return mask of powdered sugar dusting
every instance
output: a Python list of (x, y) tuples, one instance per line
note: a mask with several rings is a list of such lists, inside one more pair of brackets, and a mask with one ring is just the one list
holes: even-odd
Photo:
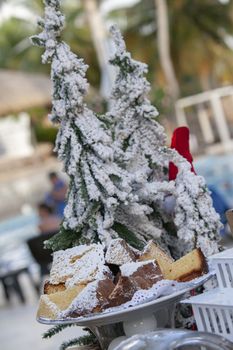
[[(127, 309), (147, 302), (153, 301), (161, 297), (172, 295), (177, 292), (184, 290), (197, 288), (200, 285), (207, 281), (213, 274), (213, 270), (212, 272), (188, 282), (180, 282), (168, 280), (163, 280), (159, 281), (153, 285), (150, 289), (146, 290), (140, 290), (136, 291), (132, 299), (122, 305), (106, 309), (101, 313), (109, 313)], [(48, 296), (44, 295), (43, 299), (49, 307), (52, 312), (56, 315), (57, 319), (62, 319), (68, 317), (70, 317), (72, 313), (77, 312), (77, 314), (83, 314), (76, 319), (80, 319), (83, 317), (90, 317), (93, 310), (99, 303), (97, 296), (98, 281), (95, 281), (88, 284), (81, 292), (71, 303), (66, 310), (60, 310), (54, 303), (49, 300)]]
[(73, 313), (73, 312), (77, 312), (85, 313), (92, 312), (93, 308), (97, 306), (99, 302), (97, 298), (97, 289), (99, 281), (95, 281), (90, 283), (89, 283), (78, 296), (74, 298), (74, 299), (66, 310), (62, 311), (59, 313), (59, 317), (64, 318)]
[(92, 244), (88, 246), (83, 245), (65, 250), (62, 250), (54, 253), (52, 267), (50, 275), (50, 283), (55, 284), (65, 282), (66, 287), (71, 287), (75, 285), (80, 284), (91, 282), (91, 281), (104, 279), (107, 274), (112, 275), (108, 267), (103, 264), (105, 264), (104, 255), (104, 249), (103, 245), (99, 244)]
[(162, 280), (155, 283), (150, 289), (146, 290), (140, 290), (136, 291), (132, 299), (129, 301), (119, 306), (110, 308), (104, 311), (105, 313), (110, 312), (120, 311), (121, 310), (126, 309), (148, 302), (158, 299), (158, 298), (167, 296), (186, 289), (189, 288), (195, 288), (212, 276), (214, 272), (210, 272), (210, 273), (200, 277), (188, 282), (180, 282), (168, 280)]
[(107, 250), (105, 258), (107, 263), (111, 264), (122, 265), (126, 263), (132, 262), (136, 259), (135, 258), (133, 251), (123, 239), (115, 239), (110, 242), (110, 243)]
[(44, 302), (56, 317), (59, 317), (60, 310), (56, 304), (49, 299), (48, 295), (42, 295), (41, 298), (42, 298)]
[(174, 281), (165, 280), (161, 280), (153, 285), (150, 289), (146, 290), (140, 290), (135, 293), (132, 299), (128, 302), (124, 304), (124, 307), (130, 307), (147, 301), (150, 300), (159, 298), (160, 296), (164, 296), (169, 295), (176, 292), (180, 289), (183, 289), (183, 286), (180, 286), (178, 282)]
[(121, 272), (122, 276), (128, 277), (133, 275), (139, 268), (150, 263), (154, 263), (152, 264), (156, 267), (154, 260), (148, 260), (146, 261), (135, 262), (127, 263), (125, 264), (120, 267)]

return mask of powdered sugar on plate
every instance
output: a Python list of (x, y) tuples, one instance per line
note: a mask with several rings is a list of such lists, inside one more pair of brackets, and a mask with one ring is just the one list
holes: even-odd
[[(149, 301), (157, 299), (162, 296), (165, 296), (170, 295), (180, 290), (184, 289), (184, 286), (179, 286), (182, 284), (175, 281), (163, 280), (161, 280), (153, 285), (150, 289), (146, 290), (140, 290), (136, 292), (131, 300), (124, 304), (119, 307), (126, 308), (132, 307)], [(113, 312), (113, 308), (108, 310)], [(116, 310), (116, 308), (114, 308), (114, 310)]]
[[(110, 308), (98, 313), (90, 313), (96, 305), (96, 299), (92, 293), (95, 289), (95, 283), (91, 284), (94, 287), (88, 287), (91, 289), (89, 293), (83, 291), (83, 301), (86, 308), (89, 306), (89, 312), (82, 316), (78, 317), (72, 317), (68, 316), (69, 312), (61, 312), (56, 320), (52, 320), (39, 316), (38, 321), (45, 324), (56, 324), (75, 323), (83, 326), (84, 325), (93, 324), (100, 320), (104, 324), (108, 324), (109, 320), (119, 322), (120, 314), (123, 320), (125, 313), (136, 311), (149, 303), (154, 309), (156, 303), (158, 309), (161, 301), (161, 306), (165, 300), (171, 300), (175, 297), (178, 297), (192, 289), (194, 289), (207, 282), (210, 278), (214, 276), (216, 272), (212, 271), (207, 274), (188, 282), (181, 282), (162, 280), (153, 285), (152, 289), (146, 290), (141, 290), (135, 293), (135, 294), (131, 301), (116, 307)], [(71, 303), (69, 309), (71, 311)]]
[(202, 284), (201, 281), (207, 281), (210, 277), (214, 275), (213, 270), (207, 274), (192, 280), (188, 282), (180, 282), (168, 280), (163, 280), (159, 281), (153, 285), (150, 289), (146, 290), (140, 290), (136, 292), (131, 300), (122, 305), (105, 310), (104, 313), (108, 312), (112, 312), (119, 311), (123, 309), (126, 309), (155, 300), (162, 297), (171, 295), (171, 296), (175, 293), (183, 290), (187, 290), (193, 288), (194, 290), (198, 286)]

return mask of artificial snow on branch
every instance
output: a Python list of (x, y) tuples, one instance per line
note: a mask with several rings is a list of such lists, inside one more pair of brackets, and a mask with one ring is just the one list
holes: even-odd
[(115, 150), (117, 159), (129, 168), (136, 171), (135, 175), (140, 179), (143, 174), (150, 172), (152, 164), (156, 164), (159, 172), (163, 162), (161, 158), (160, 147), (166, 144), (166, 136), (163, 128), (155, 119), (158, 115), (158, 111), (150, 102), (147, 96), (150, 90), (150, 85), (144, 76), (147, 71), (147, 65), (132, 59), (130, 53), (126, 51), (125, 43), (117, 26), (112, 26), (110, 30), (116, 47), (116, 51), (113, 57), (111, 58), (110, 63), (119, 69), (115, 83), (112, 92), (112, 107), (108, 115), (112, 118), (114, 124), (115, 146)]
[(130, 174), (115, 163), (113, 158), (112, 140), (105, 127), (92, 110), (88, 109), (83, 99), (87, 92), (88, 86), (86, 75), (87, 65), (72, 52), (67, 44), (60, 39), (61, 31), (64, 25), (64, 18), (60, 10), (60, 0), (45, 0), (45, 18), (39, 21), (43, 29), (42, 33), (32, 38), (33, 43), (45, 47), (45, 52), (42, 57), (44, 63), (51, 62), (51, 77), (53, 85), (53, 95), (51, 119), (54, 123), (60, 123), (55, 148), (59, 159), (63, 162), (65, 171), (70, 178), (69, 188), (63, 221), (60, 232), (48, 242), (48, 246), (55, 250), (68, 248), (70, 246), (86, 242), (101, 241), (107, 244), (110, 239), (119, 236), (112, 228), (114, 221), (114, 212), (121, 203), (126, 204), (132, 199)]
[[(196, 247), (200, 247), (206, 255), (210, 255), (218, 251), (218, 243), (219, 231), (221, 226), (218, 215), (214, 210), (211, 199), (203, 178), (195, 175), (191, 172), (189, 162), (180, 155), (177, 151), (166, 146), (166, 136), (163, 128), (156, 120), (158, 113), (155, 107), (151, 105), (147, 97), (151, 86), (144, 76), (147, 71), (146, 65), (131, 58), (130, 53), (126, 51), (126, 45), (119, 30), (116, 26), (112, 26), (110, 30), (117, 50), (109, 62), (118, 68), (116, 80), (112, 91), (111, 102), (111, 109), (107, 117), (112, 119), (112, 126), (114, 138), (115, 159), (134, 175), (134, 194), (138, 196), (140, 204), (145, 204), (154, 210), (149, 215), (151, 224), (157, 227), (159, 235), (153, 237), (162, 245), (168, 246), (173, 256), (177, 258)], [(174, 181), (169, 181), (167, 173), (169, 162), (173, 162), (178, 168), (178, 175)], [(120, 213), (124, 220), (129, 222), (132, 214), (127, 207), (124, 212)], [(172, 210), (166, 210), (166, 202), (168, 198), (172, 198)], [(149, 234), (151, 225), (144, 225), (145, 230)]]

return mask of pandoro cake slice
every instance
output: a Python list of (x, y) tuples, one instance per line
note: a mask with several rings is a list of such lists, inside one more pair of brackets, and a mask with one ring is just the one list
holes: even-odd
[(159, 267), (158, 266), (155, 262), (154, 260), (150, 260), (146, 261), (142, 261), (130, 263), (125, 264), (120, 267), (121, 275), (123, 277), (127, 277), (131, 278), (138, 287), (140, 289), (148, 289), (152, 287), (152, 286), (163, 278), (162, 274)]
[(151, 240), (148, 243), (145, 247), (140, 257), (139, 256), (139, 261), (142, 261), (155, 260), (159, 266), (160, 269), (163, 275), (166, 274), (167, 270), (174, 261), (173, 259), (156, 244)]
[(49, 291), (59, 289), (56, 291), (61, 291), (65, 288), (70, 288), (76, 285), (85, 284), (97, 280), (101, 280), (107, 278), (111, 278), (111, 272), (109, 268), (105, 265), (104, 250), (104, 246), (101, 244), (96, 244), (94, 243), (90, 245), (82, 245), (71, 248), (64, 250), (60, 250), (53, 253), (53, 261), (50, 273), (50, 277), (47, 283), (45, 290)]
[(108, 298), (111, 293), (115, 287), (114, 283), (109, 278), (104, 280), (91, 282), (74, 298), (69, 307), (64, 310), (60, 314), (62, 318), (69, 317), (79, 317), (88, 314), (92, 313), (101, 312), (108, 304)]
[(131, 262), (136, 261), (136, 257), (132, 247), (129, 246), (126, 241), (120, 238), (112, 239), (107, 249), (105, 257), (105, 260), (107, 264), (111, 264), (119, 266), (123, 265), (123, 264)]
[(66, 310), (72, 302), (82, 291), (86, 286), (87, 285), (77, 285), (62, 291), (60, 291), (55, 293), (49, 294), (45, 294), (40, 297), (39, 308), (38, 307), (37, 317), (41, 317), (50, 319), (54, 319), (58, 318), (61, 312), (62, 311)]
[(66, 290), (66, 288), (65, 283), (61, 283), (53, 285), (54, 284), (51, 284), (47, 279), (44, 284), (44, 294), (52, 294)]
[(165, 279), (171, 280), (175, 280), (180, 282), (184, 282), (189, 281), (202, 275), (208, 272), (208, 266), (205, 257), (202, 252), (200, 248), (197, 248), (176, 261), (170, 264), (165, 261), (163, 261), (161, 257), (157, 262), (162, 272)]

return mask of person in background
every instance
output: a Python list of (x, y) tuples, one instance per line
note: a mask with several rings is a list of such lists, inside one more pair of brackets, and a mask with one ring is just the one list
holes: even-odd
[(64, 210), (66, 202), (65, 201), (66, 197), (67, 187), (66, 183), (60, 178), (59, 177), (56, 172), (50, 172), (48, 175), (50, 181), (52, 185), (52, 187), (51, 191), (47, 194), (45, 202), (54, 209), (55, 214), (59, 216), (61, 219), (63, 216)]
[(211, 193), (211, 196), (213, 201), (213, 205), (216, 211), (220, 216), (221, 221), (223, 225), (223, 227), (221, 231), (221, 235), (225, 235), (225, 234), (227, 231), (227, 221), (226, 216), (225, 214), (228, 209), (230, 209), (229, 205), (226, 203), (225, 199), (221, 193), (212, 185), (208, 186), (208, 187)]
[(38, 227), (41, 234), (54, 233), (58, 232), (60, 226), (61, 220), (61, 218), (55, 214), (54, 214), (53, 210), (50, 206), (45, 203), (41, 203), (39, 204), (38, 205), (38, 211), (39, 219), (40, 219)]

